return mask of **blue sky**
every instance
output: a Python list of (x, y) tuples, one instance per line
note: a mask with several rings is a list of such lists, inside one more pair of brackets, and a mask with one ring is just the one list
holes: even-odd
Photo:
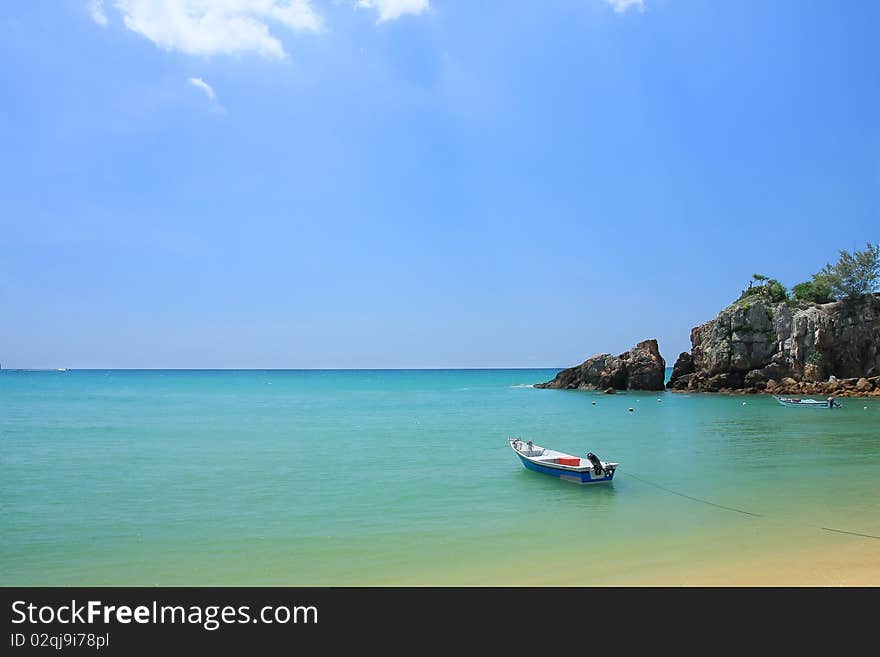
[(795, 285), (846, 250), (880, 240), (880, 4), (872, 2), (637, 0), (563, 0), (487, 2), (444, 0), (226, 0), (222, 3), (199, 0), (18, 0), (0, 4), (0, 363), (5, 367), (249, 367), (260, 368), (569, 366), (599, 352), (619, 353), (643, 338), (656, 337), (669, 366), (689, 344), (689, 331), (735, 298), (756, 271)]

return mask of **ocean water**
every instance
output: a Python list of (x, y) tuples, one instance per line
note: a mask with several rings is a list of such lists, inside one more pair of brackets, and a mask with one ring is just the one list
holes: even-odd
[[(357, 371), (2, 371), (0, 378), (0, 585), (318, 585), (605, 584), (665, 581), (685, 583), (695, 569), (735, 570), (744, 560), (808, 550), (880, 549), (880, 500), (880, 402), (846, 398), (838, 411), (783, 408), (770, 397), (666, 393), (601, 393), (531, 389), (530, 384), (552, 378), (558, 370)], [(525, 470), (506, 444), (511, 435), (581, 456), (590, 451), (622, 465), (611, 485), (579, 486)]]

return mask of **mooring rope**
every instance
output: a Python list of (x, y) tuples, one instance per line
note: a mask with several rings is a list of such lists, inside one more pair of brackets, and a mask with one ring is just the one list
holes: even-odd
[[(639, 481), (678, 496), (708, 505), (746, 515), (756, 517), (766, 517), (761, 514), (723, 505), (682, 493), (651, 481), (645, 479), (629, 472), (622, 473)], [(815, 527), (825, 531), (850, 535), (873, 539), (880, 540), (880, 536), (864, 533), (857, 532), (824, 527)]]
[(849, 531), (830, 528), (825, 527), (821, 527), (821, 529), (826, 531), (845, 534), (863, 537), (880, 540), (880, 536), (873, 535), (862, 533)]
[(706, 500), (694, 497), (668, 488), (637, 476), (629, 472), (623, 472), (627, 475), (642, 482), (678, 496), (693, 500), (701, 503), (755, 517), (764, 517), (760, 514), (722, 505)]

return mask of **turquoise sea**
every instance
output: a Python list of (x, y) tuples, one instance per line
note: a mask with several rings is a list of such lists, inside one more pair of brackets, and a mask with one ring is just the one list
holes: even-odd
[[(828, 583), (849, 584), (836, 554), (880, 559), (880, 400), (846, 399), (836, 411), (784, 408), (768, 396), (649, 393), (606, 394), (534, 389), (529, 384), (551, 379), (558, 369), (539, 370), (311, 371), (0, 371), (0, 585), (410, 585), (688, 583), (699, 581), (748, 582), (748, 564), (825, 565)], [(506, 443), (508, 435), (579, 455), (590, 451), (622, 465), (612, 485), (579, 486), (524, 470)]]

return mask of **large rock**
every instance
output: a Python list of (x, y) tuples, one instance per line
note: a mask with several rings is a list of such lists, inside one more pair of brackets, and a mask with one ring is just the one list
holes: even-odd
[(657, 340), (651, 339), (639, 343), (629, 351), (619, 355), (603, 354), (596, 355), (577, 366), (563, 370), (551, 381), (535, 384), (535, 388), (579, 389), (658, 390), (664, 389), (665, 369), (665, 362), (659, 352)]
[(693, 358), (689, 352), (681, 352), (672, 369), (671, 379), (679, 379), (684, 376), (695, 373)]
[(679, 356), (667, 387), (676, 390), (704, 390), (739, 389), (781, 392), (812, 390), (819, 392), (868, 393), (877, 388), (868, 380), (880, 374), (880, 295), (872, 294), (856, 299), (823, 304), (781, 302), (776, 304), (754, 297), (740, 300), (720, 312), (715, 319), (691, 330), (692, 351)]

